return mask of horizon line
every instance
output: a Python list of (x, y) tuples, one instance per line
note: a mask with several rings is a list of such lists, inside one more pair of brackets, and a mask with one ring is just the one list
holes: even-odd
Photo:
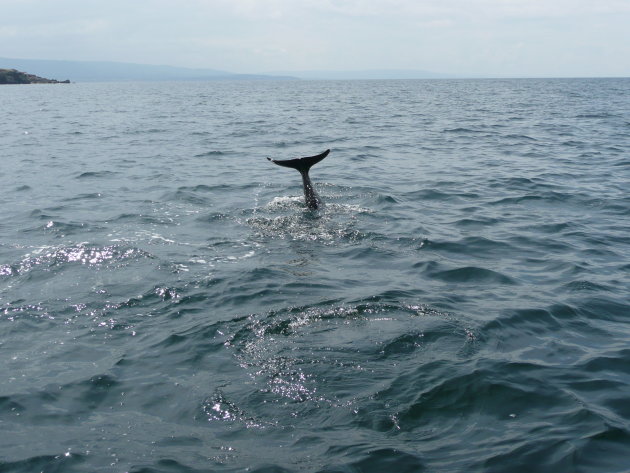
[[(274, 71), (236, 72), (209, 67), (191, 66), (176, 66), (168, 64), (157, 64), (108, 60), (43, 59), (35, 58), (0, 57), (0, 60), (31, 61), (71, 63), (115, 64), (135, 66), (168, 68), (201, 72), (212, 72), (214, 76), (265, 76), (271, 78), (288, 78), (303, 80), (342, 80), (346, 81), (353, 80), (453, 80), (464, 79), (468, 80), (479, 79), (619, 79), (630, 78), (630, 74), (626, 75), (591, 75), (569, 74), (565, 75), (539, 74), (534, 75), (516, 74), (509, 74), (505, 75), (492, 73), (485, 74), (455, 73), (435, 72), (431, 70), (412, 68), (381, 68), (341, 69), (312, 69), (306, 70), (302, 69)], [(430, 77), (367, 77), (363, 78), (325, 77), (326, 75), (379, 74), (411, 74), (426, 75)], [(322, 77), (303, 77), (307, 75), (317, 75)], [(77, 82), (93, 82), (93, 81), (79, 81)]]

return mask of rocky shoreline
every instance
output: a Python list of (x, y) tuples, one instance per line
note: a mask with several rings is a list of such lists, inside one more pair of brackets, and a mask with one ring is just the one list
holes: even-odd
[(0, 85), (5, 84), (46, 84), (69, 83), (71, 82), (68, 80), (60, 81), (52, 79), (48, 79), (16, 70), (17, 69), (0, 69)]

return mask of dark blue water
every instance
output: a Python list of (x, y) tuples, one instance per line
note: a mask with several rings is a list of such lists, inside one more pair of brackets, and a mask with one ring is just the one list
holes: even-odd
[[(1, 87), (0, 150), (0, 472), (533, 472), (630, 472), (630, 79), (602, 80), (540, 80), (87, 84)], [(315, 154), (329, 148), (332, 154), (310, 171), (326, 207), (316, 212), (305, 209), (299, 174), (266, 161)]]

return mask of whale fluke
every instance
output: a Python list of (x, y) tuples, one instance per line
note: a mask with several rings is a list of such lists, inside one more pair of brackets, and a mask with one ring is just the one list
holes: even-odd
[(298, 158), (286, 160), (275, 160), (270, 158), (266, 158), (270, 161), (278, 165), (295, 169), (299, 171), (302, 177), (306, 205), (310, 209), (316, 209), (322, 206), (322, 201), (314, 189), (308, 173), (311, 167), (325, 158), (330, 152), (330, 148), (322, 153), (314, 156)]
[(286, 160), (275, 160), (270, 158), (266, 158), (276, 164), (281, 166), (293, 168), (301, 172), (307, 172), (315, 164), (323, 160), (330, 152), (330, 148), (322, 153), (315, 156), (298, 158)]

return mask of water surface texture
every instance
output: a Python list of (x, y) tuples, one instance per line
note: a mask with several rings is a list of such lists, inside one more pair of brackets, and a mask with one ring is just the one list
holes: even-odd
[[(0, 471), (5, 472), (487, 472), (628, 472), (630, 462), (630, 79), (575, 80), (463, 80), (415, 81), (146, 83), (5, 86), (0, 89), (3, 123), (0, 140)], [(266, 161), (318, 154), (329, 147), (332, 154), (312, 169), (311, 177), (326, 206), (317, 212), (305, 208), (299, 174)]]

